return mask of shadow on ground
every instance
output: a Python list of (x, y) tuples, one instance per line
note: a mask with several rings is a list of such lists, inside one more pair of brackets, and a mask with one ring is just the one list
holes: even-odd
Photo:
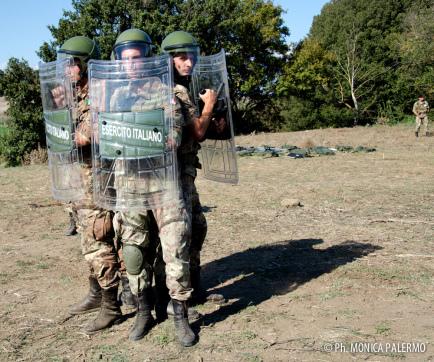
[[(202, 271), (204, 288), (208, 288), (210, 293), (222, 293), (228, 301), (236, 300), (224, 305), (218, 310), (204, 316), (200, 323), (205, 326), (225, 320), (228, 316), (236, 314), (248, 306), (255, 306), (276, 295), (283, 295), (293, 291), (302, 285), (345, 264), (350, 263), (371, 253), (382, 248), (372, 244), (349, 241), (323, 249), (315, 249), (314, 246), (323, 243), (323, 239), (304, 239), (279, 242), (239, 252), (204, 265)], [(222, 283), (226, 284), (219, 287)]]

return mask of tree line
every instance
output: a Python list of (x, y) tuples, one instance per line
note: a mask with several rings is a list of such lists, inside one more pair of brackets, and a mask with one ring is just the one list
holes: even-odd
[[(376, 122), (380, 117), (388, 122), (399, 122), (409, 113), (414, 98), (422, 92), (429, 100), (433, 98), (434, 62), (434, 0), (333, 0), (326, 4), (319, 15), (315, 17), (308, 36), (298, 44), (288, 44), (289, 29), (284, 25), (282, 8), (266, 0), (173, 0), (163, 1), (141, 0), (72, 0), (72, 10), (65, 11), (58, 24), (48, 26), (54, 40), (42, 44), (37, 53), (44, 62), (56, 59), (56, 49), (67, 39), (76, 35), (84, 35), (97, 40), (101, 50), (101, 59), (109, 59), (112, 47), (118, 34), (132, 27), (143, 29), (152, 37), (157, 53), (163, 37), (172, 31), (181, 29), (192, 33), (199, 41), (203, 54), (215, 54), (223, 47), (226, 51), (233, 115), (236, 134), (256, 131), (286, 131), (325, 127), (342, 127)], [(5, 70), (0, 72), (0, 95), (5, 96), (9, 103), (7, 131), (0, 135), (0, 156), (10, 165), (19, 165), (25, 154), (45, 143), (38, 75), (25, 61), (11, 58)]]

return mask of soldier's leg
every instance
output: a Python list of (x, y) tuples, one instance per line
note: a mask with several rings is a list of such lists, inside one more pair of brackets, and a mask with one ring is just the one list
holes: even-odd
[(423, 119), (424, 128), (425, 134), (424, 132), (425, 136), (428, 136), (428, 116), (425, 116)]
[(67, 231), (65, 233), (66, 236), (72, 236), (77, 234), (76, 215), (76, 214), (74, 211), (71, 203), (68, 203), (65, 208), (65, 210), (68, 214), (69, 219), (69, 223)]
[(192, 299), (192, 303), (197, 303), (205, 301), (205, 294), (201, 287), (200, 278), (200, 254), (207, 232), (207, 224), (206, 219), (203, 213), (199, 197), (195, 184), (194, 185), (195, 178), (186, 174), (182, 176), (182, 184), (183, 196), (186, 204), (186, 208), (191, 217), (192, 222), (191, 229), (191, 241), (189, 250), (190, 254), (190, 273), (191, 285), (193, 289)]
[(119, 297), (119, 299), (122, 305), (130, 309), (135, 309), (137, 302), (136, 297), (132, 294), (127, 274), (123, 257), (122, 249), (121, 245), (116, 248), (118, 255), (119, 262), (120, 280), (121, 286), (122, 288)]
[(191, 296), (192, 290), (190, 286), (189, 265), (189, 250), (191, 223), (190, 218), (185, 208), (184, 202), (180, 196), (179, 200), (168, 206), (154, 211), (155, 218), (159, 227), (160, 233), (160, 238), (163, 254), (163, 258), (166, 265), (166, 282), (174, 311), (174, 320), (176, 333), (179, 341), (183, 346), (191, 346), (195, 343), (196, 337), (190, 327), (188, 319), (188, 311), (186, 303)]
[(102, 329), (109, 327), (120, 320), (122, 314), (117, 299), (117, 295), (119, 280), (118, 260), (113, 241), (114, 232), (112, 225), (112, 218), (113, 214), (109, 211), (100, 209), (83, 209), (77, 209), (78, 221), (78, 228), (81, 235), (81, 240), (82, 252), (91, 269), (94, 271), (96, 279), (101, 289), (101, 307), (98, 315), (96, 319), (87, 325), (85, 329), (87, 333), (93, 333)]
[(153, 266), (155, 282), (155, 310), (158, 323), (163, 322), (167, 317), (167, 313), (166, 309), (170, 299), (169, 292), (166, 283), (165, 263), (163, 259), (163, 256), (161, 244), (159, 237), (159, 232), (158, 227), (153, 214), (150, 210), (148, 213), (149, 219), (149, 230), (150, 244), (152, 249), (156, 251), (156, 255)]
[(137, 311), (135, 321), (129, 333), (129, 338), (136, 341), (144, 337), (155, 323), (151, 314), (152, 304), (152, 265), (154, 257), (154, 253), (150, 250), (148, 218), (146, 214), (131, 212), (118, 212), (115, 216), (114, 221), (116, 233), (122, 244), (122, 253), (128, 279), (132, 294), (136, 296), (137, 300)]
[(416, 137), (418, 137), (420, 128), (421, 126), (421, 120), (417, 115), (416, 118), (416, 122), (415, 120), (416, 124), (415, 133)]

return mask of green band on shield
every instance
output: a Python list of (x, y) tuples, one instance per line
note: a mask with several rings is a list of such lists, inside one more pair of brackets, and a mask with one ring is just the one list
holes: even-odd
[(66, 109), (62, 110), (49, 112), (44, 113), (45, 124), (47, 139), (47, 144), (50, 151), (55, 153), (62, 152), (68, 152), (73, 149), (72, 134), (70, 115), (70, 111)]
[(156, 155), (160, 155), (164, 152), (165, 146), (164, 117), (164, 113), (163, 109), (157, 109), (149, 111), (137, 113), (133, 112), (105, 113), (99, 113), (99, 120), (98, 124), (100, 143), (99, 147), (101, 156), (105, 158), (115, 158), (146, 157)]

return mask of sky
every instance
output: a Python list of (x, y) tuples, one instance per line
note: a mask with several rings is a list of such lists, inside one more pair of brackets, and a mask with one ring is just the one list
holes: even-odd
[[(10, 57), (14, 57), (27, 60), (29, 65), (36, 68), (39, 61), (36, 52), (44, 41), (52, 40), (51, 34), (47, 27), (49, 25), (57, 25), (59, 20), (63, 14), (63, 9), (68, 10), (72, 10), (71, 0), (3, 0), (1, 4), (2, 10), (0, 13), (0, 69), (4, 69)], [(283, 16), (285, 24), (290, 30), (289, 42), (297, 42), (306, 36), (309, 31), (313, 17), (319, 14), (323, 5), (329, 0), (273, 0), (274, 5), (280, 5), (283, 9), (287, 11)]]

